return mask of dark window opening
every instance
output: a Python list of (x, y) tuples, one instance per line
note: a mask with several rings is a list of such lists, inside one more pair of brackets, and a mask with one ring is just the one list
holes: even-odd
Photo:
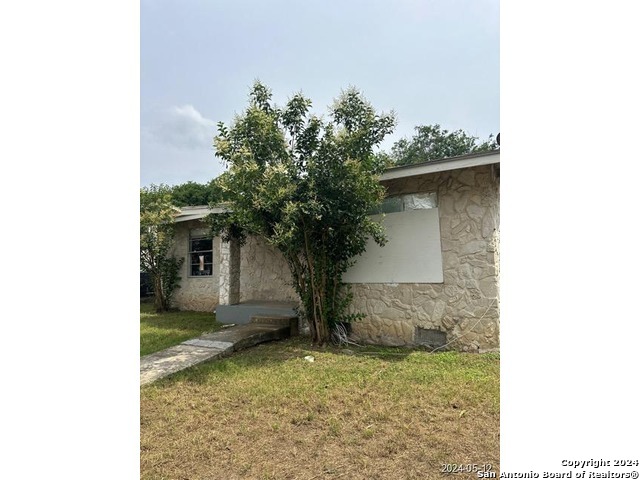
[(189, 243), (189, 276), (209, 276), (213, 275), (213, 242), (212, 238), (200, 237), (191, 237)]

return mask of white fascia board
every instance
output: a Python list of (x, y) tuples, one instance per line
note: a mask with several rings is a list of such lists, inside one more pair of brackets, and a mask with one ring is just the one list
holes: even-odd
[(177, 222), (183, 222), (187, 221), (201, 219), (208, 215), (206, 214), (194, 214), (192, 215), (182, 215), (178, 217), (176, 217), (174, 221)]
[(210, 208), (206, 206), (202, 207), (193, 207), (187, 208), (181, 211), (181, 213), (176, 216), (174, 220), (176, 222), (183, 222), (185, 221), (202, 219), (212, 213), (223, 213), (229, 210), (224, 207), (216, 207)]
[(493, 152), (488, 154), (456, 157), (440, 161), (435, 161), (409, 166), (396, 167), (386, 170), (381, 176), (380, 181), (384, 181), (415, 176), (470, 167), (500, 163), (500, 152)]

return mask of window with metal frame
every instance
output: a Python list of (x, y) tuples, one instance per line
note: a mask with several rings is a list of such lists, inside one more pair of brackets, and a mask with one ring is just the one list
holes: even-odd
[(189, 252), (188, 254), (189, 262), (188, 266), (189, 270), (189, 276), (209, 276), (213, 275), (213, 239), (206, 236), (191, 234), (189, 241)]
[(429, 193), (417, 193), (392, 196), (385, 198), (379, 206), (370, 212), (371, 215), (384, 213), (384, 214), (426, 209), (437, 208), (438, 204), (437, 195), (434, 191)]

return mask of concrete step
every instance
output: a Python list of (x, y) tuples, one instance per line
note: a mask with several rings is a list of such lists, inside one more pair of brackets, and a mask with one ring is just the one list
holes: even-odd
[(282, 315), (253, 315), (251, 318), (250, 324), (277, 325), (284, 326), (288, 326), (290, 329), (290, 336), (296, 336), (299, 334), (298, 329), (298, 316)]
[(290, 336), (290, 327), (287, 325), (281, 325), (257, 324), (251, 324), (239, 325), (225, 329), (225, 330), (202, 335), (198, 339), (213, 341), (228, 342), (233, 344), (233, 351), (235, 351), (253, 346), (260, 343), (287, 338)]

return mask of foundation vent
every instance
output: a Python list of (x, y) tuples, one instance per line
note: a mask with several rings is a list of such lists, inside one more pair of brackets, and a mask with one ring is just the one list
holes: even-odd
[(424, 346), (430, 349), (438, 349), (442, 347), (447, 344), (447, 337), (446, 333), (439, 330), (433, 329), (425, 329), (421, 327), (416, 327), (415, 329), (414, 340), (417, 345)]

